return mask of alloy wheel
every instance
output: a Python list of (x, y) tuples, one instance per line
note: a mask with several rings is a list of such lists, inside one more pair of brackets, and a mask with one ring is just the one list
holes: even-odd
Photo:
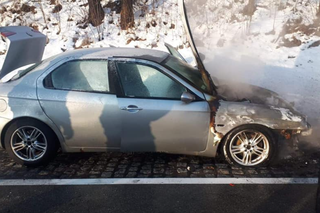
[(268, 158), (270, 150), (269, 142), (266, 136), (260, 132), (255, 130), (245, 130), (239, 132), (233, 137), (229, 146), (229, 150), (233, 159), (239, 164), (243, 166), (254, 166), (260, 164)]
[(11, 148), (14, 154), (19, 158), (24, 161), (33, 162), (31, 161), (36, 161), (42, 158), (46, 152), (47, 150), (47, 140), (44, 134), (38, 128), (30, 126), (25, 126), (17, 129), (12, 135), (10, 143), (11, 144)]

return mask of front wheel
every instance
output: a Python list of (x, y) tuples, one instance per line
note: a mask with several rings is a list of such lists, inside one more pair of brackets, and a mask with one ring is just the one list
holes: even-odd
[(5, 138), (5, 146), (8, 153), (17, 163), (29, 166), (36, 166), (41, 165), (47, 163), (50, 158), (54, 156), (58, 148), (55, 135), (51, 129), (42, 123), (38, 121), (30, 119), (24, 119), (15, 121), (10, 125), (6, 133)]
[(267, 128), (259, 126), (243, 126), (235, 129), (228, 134), (223, 146), (223, 150), (225, 157), (229, 163), (239, 165), (244, 167), (263, 166), (268, 165), (273, 160), (276, 155), (276, 141), (272, 133)]

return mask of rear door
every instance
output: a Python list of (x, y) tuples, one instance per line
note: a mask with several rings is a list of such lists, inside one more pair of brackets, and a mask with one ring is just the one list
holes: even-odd
[(119, 83), (118, 102), (122, 126), (121, 135), (121, 149), (125, 151), (159, 151), (177, 153), (202, 151), (206, 149), (209, 128), (210, 114), (208, 103), (199, 97), (193, 102), (187, 104), (181, 101), (181, 96), (183, 92), (190, 91), (190, 86), (185, 83), (183, 84), (171, 76), (169, 71), (157, 64), (140, 60), (129, 59), (125, 60), (118, 59), (113, 61), (118, 75)]
[(112, 86), (112, 82), (109, 80), (108, 61), (104, 60), (76, 60), (66, 62), (55, 68), (44, 78), (38, 80), (38, 98), (43, 109), (49, 117), (60, 129), (65, 139), (67, 146), (84, 151), (115, 150), (120, 149), (120, 128), (121, 128), (119, 116), (118, 100)]

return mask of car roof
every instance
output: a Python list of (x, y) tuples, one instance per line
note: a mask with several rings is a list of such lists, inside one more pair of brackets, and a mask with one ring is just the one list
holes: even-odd
[(114, 57), (117, 58), (121, 57), (128, 58), (134, 58), (147, 60), (152, 61), (158, 63), (160, 63), (166, 59), (170, 54), (162, 51), (149, 49), (131, 48), (109, 47), (107, 48), (96, 48), (84, 49), (74, 50), (59, 54), (54, 58), (57, 60), (67, 57), (72, 57), (76, 59), (106, 59), (110, 57)]

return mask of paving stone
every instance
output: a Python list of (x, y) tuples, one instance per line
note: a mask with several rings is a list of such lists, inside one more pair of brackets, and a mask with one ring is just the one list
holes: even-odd
[(136, 172), (140, 169), (137, 167), (130, 167), (129, 170), (129, 172)]
[(150, 165), (145, 165), (140, 168), (143, 170), (147, 170), (152, 168), (152, 166)]
[(172, 160), (167, 163), (169, 165), (176, 166), (177, 162), (174, 160)]
[(179, 173), (178, 172), (177, 177), (189, 177), (188, 173)]
[(165, 172), (165, 169), (163, 168), (154, 168), (153, 171), (154, 174), (161, 174)]
[(166, 161), (162, 159), (157, 159), (155, 162), (155, 164), (165, 164)]
[(218, 174), (221, 175), (229, 175), (230, 173), (231, 172), (227, 169), (218, 169)]
[(105, 165), (109, 162), (107, 161), (99, 161), (98, 160), (97, 165)]
[(123, 165), (127, 165), (131, 162), (127, 160), (122, 160), (119, 164)]
[(103, 172), (99, 171), (91, 170), (89, 173), (89, 175), (99, 175)]
[(118, 168), (121, 169), (125, 169), (129, 166), (127, 165), (118, 165)]
[(231, 168), (233, 170), (241, 170), (242, 168), (242, 167), (234, 165), (232, 165)]
[(141, 178), (154, 177), (199, 177), (203, 178), (214, 177), (224, 177), (228, 178), (233, 177), (318, 177), (319, 169), (318, 165), (319, 161), (319, 155), (311, 155), (295, 159), (291, 159), (273, 167), (259, 167), (254, 169), (238, 167), (233, 165), (231, 166), (218, 159), (180, 155), (170, 155), (159, 153), (88, 153), (70, 154), (58, 153), (57, 157), (46, 166), (31, 168), (17, 164), (10, 159), (8, 155), (4, 150), (0, 149), (0, 179), (38, 179), (61, 178), (107, 178), (116, 177), (120, 178), (129, 177), (137, 177)]
[(229, 165), (227, 164), (216, 163), (215, 166), (220, 169), (224, 169), (228, 168)]
[(115, 169), (116, 168), (110, 167), (106, 167), (105, 170), (107, 172), (113, 172)]
[[(85, 165), (80, 168), (82, 171), (90, 171), (92, 167), (91, 165)], [(56, 171), (56, 170), (55, 169), (55, 171)]]
[(112, 172), (103, 172), (101, 175), (102, 178), (111, 178), (113, 174)]
[(123, 173), (115, 172), (114, 174), (114, 178), (121, 178), (125, 176), (125, 174)]
[(202, 168), (202, 166), (198, 164), (190, 164), (190, 167), (193, 168), (197, 169)]
[(38, 175), (43, 176), (49, 175), (51, 173), (48, 171), (40, 171), (38, 174)]
[(15, 171), (7, 171), (3, 174), (6, 176), (12, 176), (17, 172)]
[(104, 165), (97, 165), (93, 167), (92, 170), (96, 171), (100, 171), (104, 170)]
[(121, 174), (122, 174), (126, 173), (126, 169), (118, 169), (116, 172), (116, 173)]
[(244, 171), (242, 170), (232, 170), (232, 174), (235, 175), (242, 175), (243, 176), (244, 175)]
[(176, 166), (179, 167), (187, 167), (187, 163), (179, 162), (178, 162)]
[(178, 174), (187, 173), (188, 173), (188, 170), (185, 168), (178, 168), (177, 171)]
[(138, 173), (136, 172), (128, 172), (128, 175), (127, 173), (126, 178), (132, 178), (136, 177)]
[(259, 173), (255, 170), (246, 170), (245, 172), (251, 176), (254, 175), (258, 175)]
[(198, 175), (204, 172), (203, 171), (202, 169), (194, 169), (196, 170), (192, 171), (192, 174), (196, 174)]
[(63, 174), (68, 175), (72, 175), (76, 173), (77, 172), (73, 169), (66, 169), (63, 173)]
[(193, 164), (199, 164), (200, 162), (200, 160), (198, 159), (191, 159), (190, 163)]
[(272, 172), (269, 170), (259, 170), (259, 173), (262, 174), (270, 174)]
[(77, 171), (77, 174), (76, 172), (75, 176), (80, 177), (86, 176), (87, 173), (82, 171)]
[(145, 175), (149, 175), (153, 172), (151, 170), (147, 169), (144, 169), (140, 170), (140, 173)]
[(214, 172), (214, 170), (210, 170), (207, 169), (203, 170), (203, 173), (206, 174), (213, 174)]
[(65, 168), (57, 168), (53, 171), (56, 172), (64, 172)]
[(173, 175), (175, 172), (175, 170), (173, 169), (167, 169), (165, 172), (166, 175)]
[(87, 161), (83, 164), (86, 165), (91, 165), (95, 164), (95, 161)]

